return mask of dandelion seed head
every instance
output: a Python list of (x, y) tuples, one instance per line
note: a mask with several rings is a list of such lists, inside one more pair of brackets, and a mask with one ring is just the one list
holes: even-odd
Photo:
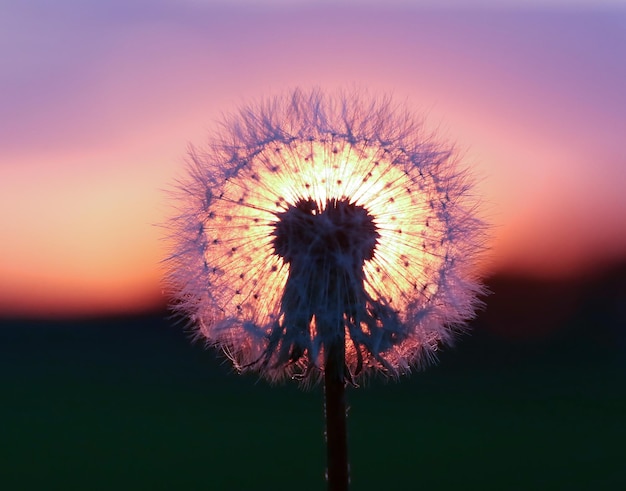
[(240, 371), (257, 371), (272, 381), (298, 377), (306, 383), (318, 378), (324, 367), (324, 352), (332, 342), (345, 343), (345, 370), (351, 380), (380, 371), (393, 377), (434, 361), (438, 346), (450, 344), (476, 309), (481, 288), (474, 266), (483, 249), (485, 226), (477, 216), (471, 178), (459, 166), (453, 151), (435, 142), (412, 115), (386, 100), (353, 95), (328, 96), (319, 91), (298, 91), (245, 108), (224, 122), (222, 132), (214, 138), (206, 151), (191, 149), (187, 176), (175, 190), (176, 214), (168, 224), (171, 249), (166, 280), (175, 310), (188, 318), (201, 339), (222, 348)]

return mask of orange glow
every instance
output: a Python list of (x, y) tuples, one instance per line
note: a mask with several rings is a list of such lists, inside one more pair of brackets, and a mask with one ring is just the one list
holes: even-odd
[(448, 12), (345, 8), (262, 9), (255, 16), (234, 7), (201, 7), (188, 2), (174, 15), (139, 22), (120, 15), (105, 17), (67, 8), (67, 20), (50, 11), (50, 21), (40, 19), (34, 11), (7, 6), (6, 49), (0, 100), (0, 314), (43, 315), (138, 309), (160, 304), (160, 260), (167, 255), (157, 223), (163, 223), (167, 202), (163, 189), (178, 175), (188, 142), (202, 145), (222, 112), (229, 112), (246, 100), (271, 95), (295, 86), (350, 87), (356, 83), (377, 92), (394, 94), (457, 144), (464, 162), (476, 169), (488, 221), (493, 224), (489, 270), (514, 270), (529, 275), (562, 276), (626, 255), (626, 162), (623, 148), (626, 65), (615, 62), (623, 52), (625, 30), (619, 13), (593, 14), (593, 23), (585, 13), (562, 15)]
[(140, 180), (132, 178), (130, 173), (108, 168), (105, 164), (81, 165), (81, 160), (70, 158), (47, 159), (48, 167), (43, 167), (36, 162), (23, 161), (14, 168), (0, 168), (0, 180), (5, 188), (0, 195), (0, 221), (3, 231), (0, 247), (0, 309), (4, 314), (35, 316), (133, 311), (153, 308), (161, 303), (159, 283), (159, 232), (153, 224), (157, 222), (160, 197), (158, 189), (143, 188)]
[[(429, 206), (424, 195), (409, 190), (417, 186), (400, 166), (393, 164), (380, 150), (364, 146), (357, 148), (342, 141), (333, 146), (329, 143), (309, 142), (296, 145), (269, 145), (254, 158), (257, 164), (241, 169), (237, 177), (226, 184), (223, 197), (212, 207), (211, 229), (219, 232), (219, 240), (224, 246), (221, 252), (213, 251), (209, 261), (219, 268), (227, 265), (231, 274), (233, 270), (255, 278), (272, 278), (272, 283), (264, 286), (264, 295), (269, 297), (264, 303), (257, 306), (255, 314), (249, 313), (262, 325), (270, 323), (271, 308), (280, 303), (280, 298), (273, 298), (284, 290), (288, 274), (288, 266), (271, 251), (275, 213), (280, 213), (288, 203), (294, 204), (298, 199), (312, 197), (322, 210), (328, 199), (345, 197), (368, 210), (373, 216), (381, 237), (374, 259), (365, 263), (368, 293), (376, 299), (381, 291), (400, 302), (394, 306), (401, 311), (405, 310), (406, 291), (411, 291), (414, 285), (424, 285), (432, 295), (435, 286), (428, 277), (444, 263), (444, 253), (439, 254), (429, 246), (428, 253), (423, 252), (417, 241), (426, 234), (424, 229)], [(224, 307), (227, 315), (236, 316), (242, 298), (252, 298), (256, 285), (252, 282), (243, 282), (238, 287), (240, 295), (233, 295)], [(233, 220), (257, 223), (249, 241), (240, 240), (244, 231), (230, 224)], [(237, 244), (237, 255), (242, 261), (234, 263), (228, 250), (231, 244)], [(399, 267), (409, 261), (419, 264), (419, 267)], [(242, 187), (241, 182), (256, 184), (253, 190)], [(244, 198), (247, 206), (235, 206)], [(415, 216), (418, 209), (423, 211), (422, 216)], [(275, 268), (279, 269), (276, 275), (269, 274)], [(390, 275), (395, 281), (388, 281)]]

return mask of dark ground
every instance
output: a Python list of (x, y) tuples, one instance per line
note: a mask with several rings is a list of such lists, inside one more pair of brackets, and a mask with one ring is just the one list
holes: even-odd
[[(144, 317), (74, 321), (0, 320), (0, 490), (82, 489), (87, 490), (324, 490), (323, 396), (320, 386), (305, 393), (292, 385), (272, 387), (252, 376), (236, 376), (220, 355), (192, 342), (162, 313)], [(457, 346), (442, 353), (439, 365), (395, 383), (374, 382), (349, 392), (349, 434), (353, 490), (436, 490), (459, 489), (529, 490), (626, 489), (626, 268), (621, 266), (584, 279), (550, 283), (503, 277), (491, 278), (488, 306), (474, 323), (474, 334), (461, 338)]]

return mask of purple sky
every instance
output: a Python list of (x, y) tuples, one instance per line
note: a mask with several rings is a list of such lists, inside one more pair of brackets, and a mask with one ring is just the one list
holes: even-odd
[(562, 274), (626, 254), (626, 89), (626, 9), (617, 3), (577, 2), (535, 2), (532, 8), (489, 6), (459, 9), (460, 2), (446, 2), (445, 8), (413, 7), (411, 2), (341, 2), (339, 7), (302, 2), (286, 7), (278, 2), (207, 2), (195, 1), (93, 2), (64, 0), (57, 2), (5, 2), (0, 9), (0, 223), (4, 235), (0, 250), (0, 309), (55, 311), (140, 308), (159, 297), (160, 260), (165, 253), (156, 226), (167, 211), (162, 191), (180, 171), (188, 142), (201, 146), (221, 115), (245, 102), (298, 86), (358, 87), (391, 94), (425, 116), (426, 124), (457, 144), (467, 163), (477, 170), (488, 216), (495, 226), (490, 269), (518, 269), (534, 274)]

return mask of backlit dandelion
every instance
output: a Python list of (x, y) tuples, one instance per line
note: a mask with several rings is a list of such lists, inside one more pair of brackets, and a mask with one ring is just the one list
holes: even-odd
[(476, 278), (475, 263), (482, 249), (485, 227), (476, 215), (476, 203), (467, 173), (458, 166), (453, 152), (428, 137), (415, 117), (384, 99), (370, 99), (353, 95), (334, 98), (317, 91), (298, 91), (244, 109), (224, 122), (223, 128), (205, 150), (191, 150), (187, 177), (179, 182), (176, 190), (177, 215), (168, 223), (172, 246), (167, 279), (175, 310), (189, 318), (199, 336), (225, 351), (239, 371), (256, 371), (269, 380), (297, 379), (306, 384), (325, 376), (328, 406), (329, 377), (342, 387), (376, 371), (394, 377), (432, 362), (439, 346), (449, 344), (474, 311), (481, 287)]

